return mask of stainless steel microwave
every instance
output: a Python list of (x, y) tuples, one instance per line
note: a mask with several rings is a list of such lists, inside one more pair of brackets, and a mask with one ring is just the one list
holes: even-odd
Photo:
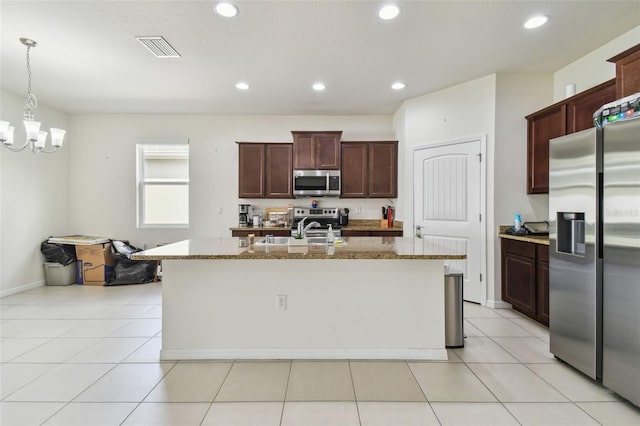
[(332, 196), (336, 197), (340, 196), (340, 170), (294, 170), (293, 175), (293, 193), (294, 197), (315, 197)]

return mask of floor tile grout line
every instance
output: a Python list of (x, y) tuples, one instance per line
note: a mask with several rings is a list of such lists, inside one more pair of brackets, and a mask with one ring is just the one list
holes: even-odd
[(285, 393), (283, 397), (282, 406), (280, 417), (279, 425), (282, 426), (282, 422), (284, 417), (284, 413), (287, 395), (288, 391), (289, 383), (291, 377), (292, 367), (293, 360), (289, 360), (289, 370), (287, 378), (287, 382), (285, 388)]
[(202, 424), (211, 411), (216, 400), (221, 390), (231, 371), (236, 363), (236, 360), (232, 360), (231, 364), (228, 369), (217, 390), (212, 400), (209, 405), (209, 407), (200, 423), (201, 426)]
[(407, 366), (423, 395), (427, 404), (434, 415), (440, 426), (441, 425), (442, 426), (442, 422), (438, 416), (425, 392), (420, 383), (417, 379), (413, 370), (409, 362), (405, 361), (407, 364)]
[[(519, 425), (523, 425), (522, 424), (508, 409), (503, 402), (492, 390), (478, 375), (472, 368), (470, 368), (464, 360), (462, 360), (464, 364), (471, 372), (483, 385), (496, 400), (514, 419)], [(517, 358), (516, 359), (518, 363), (522, 363)], [(490, 338), (492, 341), (494, 340)], [(493, 342), (497, 344), (495, 341)]]
[(360, 410), (358, 398), (355, 387), (355, 382), (353, 377), (352, 366), (352, 360), (347, 360), (351, 382), (353, 392), (354, 396), (354, 401), (358, 418), (359, 425), (362, 426), (362, 422), (360, 414)]

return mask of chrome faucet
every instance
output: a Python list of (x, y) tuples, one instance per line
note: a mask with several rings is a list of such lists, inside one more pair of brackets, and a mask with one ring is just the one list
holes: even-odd
[(297, 236), (300, 238), (304, 237), (304, 233), (305, 231), (303, 227), (304, 227), (304, 223), (307, 218), (308, 220), (308, 217), (304, 217), (303, 219), (298, 222), (297, 227)]
[(312, 222), (311, 222), (305, 226), (303, 232), (303, 236), (307, 234), (305, 233), (311, 228), (320, 228), (321, 226), (319, 222), (314, 221)]

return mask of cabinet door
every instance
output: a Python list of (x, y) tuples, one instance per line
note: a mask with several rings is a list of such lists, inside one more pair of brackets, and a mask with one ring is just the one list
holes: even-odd
[(343, 143), (341, 146), (342, 165), (341, 178), (341, 197), (346, 198), (363, 198), (367, 196), (367, 143)]
[(548, 326), (549, 324), (549, 262), (538, 261), (537, 266), (538, 299), (537, 308), (537, 317), (540, 322)]
[(265, 197), (264, 186), (265, 145), (256, 143), (240, 143), (239, 146), (239, 198), (261, 198)]
[(331, 169), (335, 170), (340, 169), (340, 162), (341, 158), (340, 147), (341, 132), (334, 132), (330, 133), (319, 133), (314, 136), (315, 149), (316, 153), (315, 168), (320, 169)]
[(313, 133), (309, 132), (293, 132), (293, 160), (295, 169), (303, 169), (310, 170), (315, 169), (315, 146)]
[(266, 197), (273, 198), (292, 198), (292, 154), (293, 148), (291, 144), (266, 144), (266, 165), (265, 169), (266, 175)]
[(640, 43), (608, 60), (610, 62), (614, 62), (616, 65), (616, 99), (628, 96), (640, 91)]
[(536, 274), (538, 295), (537, 300), (537, 320), (548, 326), (549, 324), (549, 246), (543, 245), (536, 245), (536, 251), (537, 267)]
[(574, 97), (569, 101), (567, 108), (567, 133), (573, 133), (593, 127), (593, 113), (605, 104), (616, 100), (616, 79), (611, 80), (586, 91), (581, 94)]
[(393, 198), (397, 197), (397, 143), (393, 142), (373, 142), (369, 144), (368, 162), (369, 170), (368, 194), (370, 198)]
[(527, 315), (536, 317), (536, 297), (535, 274), (536, 270), (535, 259), (524, 257), (510, 253), (506, 253), (503, 263), (506, 294), (502, 297), (514, 306), (514, 308)]
[(566, 134), (566, 104), (559, 104), (551, 107), (531, 115), (527, 117), (528, 123), (528, 142), (527, 165), (527, 193), (548, 193), (549, 153), (549, 140)]

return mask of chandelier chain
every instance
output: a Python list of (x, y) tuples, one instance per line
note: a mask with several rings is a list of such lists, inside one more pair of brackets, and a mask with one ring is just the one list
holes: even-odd
[(28, 87), (25, 106), (24, 117), (27, 120), (34, 120), (34, 115), (32, 111), (33, 108), (37, 108), (37, 98), (31, 93), (32, 77), (30, 63), (30, 52), (31, 46), (27, 46), (26, 58), (27, 60)]

